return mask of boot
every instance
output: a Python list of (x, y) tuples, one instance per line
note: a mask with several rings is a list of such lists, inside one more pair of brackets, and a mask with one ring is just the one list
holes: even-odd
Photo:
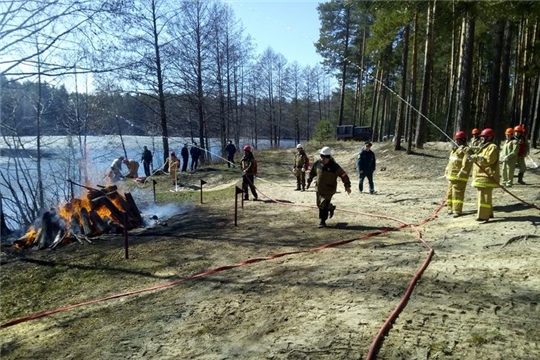
[(301, 188), (300, 184), (297, 184), (297, 189), (296, 187), (295, 191), (300, 191), (301, 189)]
[(305, 184), (302, 184), (302, 190), (300, 191), (305, 191)]
[(518, 176), (518, 183), (524, 185), (526, 184), (523, 180), (524, 173), (519, 173)]
[(318, 228), (322, 228), (326, 227), (326, 220), (328, 217), (328, 210), (319, 208), (319, 216), (320, 222), (318, 226)]
[(336, 206), (331, 204), (330, 203), (329, 212), (329, 218), (331, 219), (333, 217), (335, 209), (336, 209)]

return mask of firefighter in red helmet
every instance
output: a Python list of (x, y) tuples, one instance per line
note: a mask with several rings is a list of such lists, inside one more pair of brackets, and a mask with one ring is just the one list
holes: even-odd
[(458, 131), (454, 136), (455, 141), (457, 146), (453, 148), (450, 154), (448, 164), (445, 171), (446, 178), (449, 181), (447, 193), (447, 200), (448, 214), (457, 217), (461, 216), (463, 211), (463, 205), (466, 187), (472, 165), (472, 161), (468, 158), (472, 153), (467, 144), (467, 137), (465, 131)]
[(518, 178), (518, 183), (524, 185), (526, 184), (523, 179), (526, 169), (525, 159), (528, 154), (530, 150), (530, 146), (526, 138), (526, 133), (525, 129), (523, 125), (519, 125), (514, 128), (514, 138), (516, 139), (518, 148), (517, 155), (517, 165), (519, 169)]
[(518, 146), (517, 141), (513, 136), (515, 130), (511, 127), (506, 129), (505, 133), (506, 139), (501, 145), (500, 159), (501, 163), (501, 184), (506, 187), (510, 187), (513, 186), (513, 180), (514, 172), (517, 161)]
[(493, 141), (495, 136), (494, 132), (491, 128), (487, 128), (481, 131), (482, 146), (478, 152), (470, 158), (474, 161), (473, 172), (473, 185), (477, 190), (477, 221), (488, 222), (493, 216), (492, 195), (493, 189), (499, 187), (500, 176), (499, 165), (499, 148)]
[(258, 200), (258, 197), (254, 183), (254, 179), (257, 174), (257, 163), (255, 159), (250, 145), (245, 145), (243, 149), (244, 151), (244, 155), (241, 160), (240, 164), (242, 172), (242, 185), (244, 200), (249, 200), (248, 188), (250, 189), (253, 196), (254, 201)]
[(480, 131), (478, 128), (474, 128), (471, 132), (472, 138), (471, 136), (471, 140), (469, 144), (469, 149), (474, 153), (478, 152), (481, 146)]

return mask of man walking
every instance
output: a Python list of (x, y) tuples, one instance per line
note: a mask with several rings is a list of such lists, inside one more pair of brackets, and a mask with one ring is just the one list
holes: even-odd
[(151, 174), (150, 167), (153, 161), (153, 156), (151, 152), (146, 146), (143, 147), (143, 152), (141, 158), (141, 160), (143, 164), (144, 170), (146, 177), (149, 177)]
[(375, 155), (371, 149), (372, 143), (368, 141), (365, 143), (365, 147), (360, 149), (360, 152), (357, 159), (357, 168), (359, 176), (359, 190), (361, 194), (363, 191), (363, 183), (365, 178), (367, 177), (369, 185), (369, 190), (370, 194), (375, 194), (375, 191), (373, 179), (373, 174), (376, 169), (376, 160)]
[(295, 158), (295, 162), (294, 171), (297, 181), (297, 187), (294, 191), (305, 191), (306, 179), (305, 173), (309, 168), (309, 159), (303, 148), (301, 144), (296, 145), (297, 152)]
[(331, 155), (331, 149), (328, 147), (323, 147), (320, 151), (320, 159), (315, 162), (312, 167), (307, 180), (307, 185), (306, 189), (309, 189), (311, 183), (316, 176), (317, 178), (316, 201), (319, 211), (319, 216), (320, 222), (318, 226), (320, 228), (326, 228), (326, 219), (332, 218), (336, 207), (331, 202), (333, 196), (337, 190), (337, 178), (339, 177), (343, 181), (347, 194), (350, 194), (351, 190), (351, 183), (349, 178), (345, 171), (335, 162)]

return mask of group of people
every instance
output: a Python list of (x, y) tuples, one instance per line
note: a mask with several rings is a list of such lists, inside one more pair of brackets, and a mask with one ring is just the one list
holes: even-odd
[(472, 176), (472, 186), (477, 189), (477, 221), (486, 223), (494, 216), (493, 212), (492, 197), (493, 189), (501, 186), (508, 187), (513, 186), (514, 172), (517, 165), (519, 169), (518, 183), (524, 185), (524, 175), (526, 170), (525, 159), (529, 152), (529, 145), (526, 139), (526, 133), (522, 124), (505, 130), (506, 140), (502, 143), (500, 148), (494, 142), (495, 134), (491, 127), (481, 130), (474, 128), (471, 133), (473, 138), (467, 144), (467, 134), (463, 131), (458, 131), (454, 136), (456, 145), (451, 151), (448, 164), (445, 171), (445, 176), (449, 182), (447, 194), (447, 202), (448, 214), (457, 217), (463, 216), (463, 205), (466, 187), (469, 177)]
[[(334, 159), (330, 148), (326, 146), (322, 148), (319, 152), (320, 159), (316, 160), (310, 168), (309, 158), (304, 150), (302, 144), (296, 146), (297, 151), (295, 156), (293, 172), (296, 176), (297, 184), (295, 191), (304, 191), (310, 188), (312, 182), (316, 177), (316, 203), (319, 210), (319, 228), (327, 227), (326, 220), (333, 217), (336, 207), (331, 201), (333, 196), (337, 191), (337, 179), (340, 178), (344, 185), (347, 195), (351, 193), (351, 182), (348, 175)], [(252, 191), (253, 200), (258, 200), (256, 189), (254, 185), (254, 179), (257, 174), (257, 163), (252, 152), (251, 146), (247, 145), (244, 148), (244, 156), (240, 162), (243, 176), (242, 184), (243, 188), (244, 200), (249, 200), (248, 188)], [(371, 143), (366, 143), (365, 147), (361, 149), (358, 159), (359, 172), (360, 176), (359, 185), (360, 189), (366, 176), (370, 184), (370, 192), (374, 194), (374, 188), (372, 175), (375, 168), (375, 157), (371, 150)], [(364, 152), (368, 153), (367, 157)]]
[[(175, 184), (177, 174), (180, 169), (180, 164), (182, 164), (181, 169), (182, 173), (188, 170), (187, 169), (190, 155), (191, 159), (190, 169), (193, 170), (197, 169), (199, 164), (199, 159), (203, 151), (196, 145), (198, 144), (194, 142), (190, 150), (188, 148), (188, 144), (184, 144), (181, 153), (182, 161), (177, 157), (175, 152), (171, 151), (170, 155), (166, 160), (164, 164), (159, 170), (168, 170), (173, 184)], [(139, 162), (133, 159), (130, 159), (124, 156), (121, 156), (113, 160), (110, 167), (109, 177), (115, 182), (127, 178), (137, 179), (138, 177)], [(145, 176), (148, 177), (152, 175), (151, 167), (153, 163), (153, 153), (144, 145), (141, 160), (143, 165)], [(122, 163), (126, 166), (128, 171), (126, 175), (122, 175)]]

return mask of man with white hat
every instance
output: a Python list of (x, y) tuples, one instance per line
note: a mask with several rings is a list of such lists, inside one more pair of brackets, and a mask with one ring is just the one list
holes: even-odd
[(314, 177), (317, 177), (316, 201), (319, 209), (319, 216), (320, 222), (318, 226), (320, 228), (326, 227), (326, 220), (333, 217), (334, 212), (336, 208), (330, 201), (337, 190), (337, 178), (340, 177), (344, 184), (346, 193), (350, 194), (351, 190), (351, 183), (347, 174), (335, 161), (331, 155), (331, 149), (328, 147), (323, 147), (320, 151), (320, 160), (315, 161), (312, 167), (307, 180), (307, 185), (306, 189), (309, 189), (311, 183)]

